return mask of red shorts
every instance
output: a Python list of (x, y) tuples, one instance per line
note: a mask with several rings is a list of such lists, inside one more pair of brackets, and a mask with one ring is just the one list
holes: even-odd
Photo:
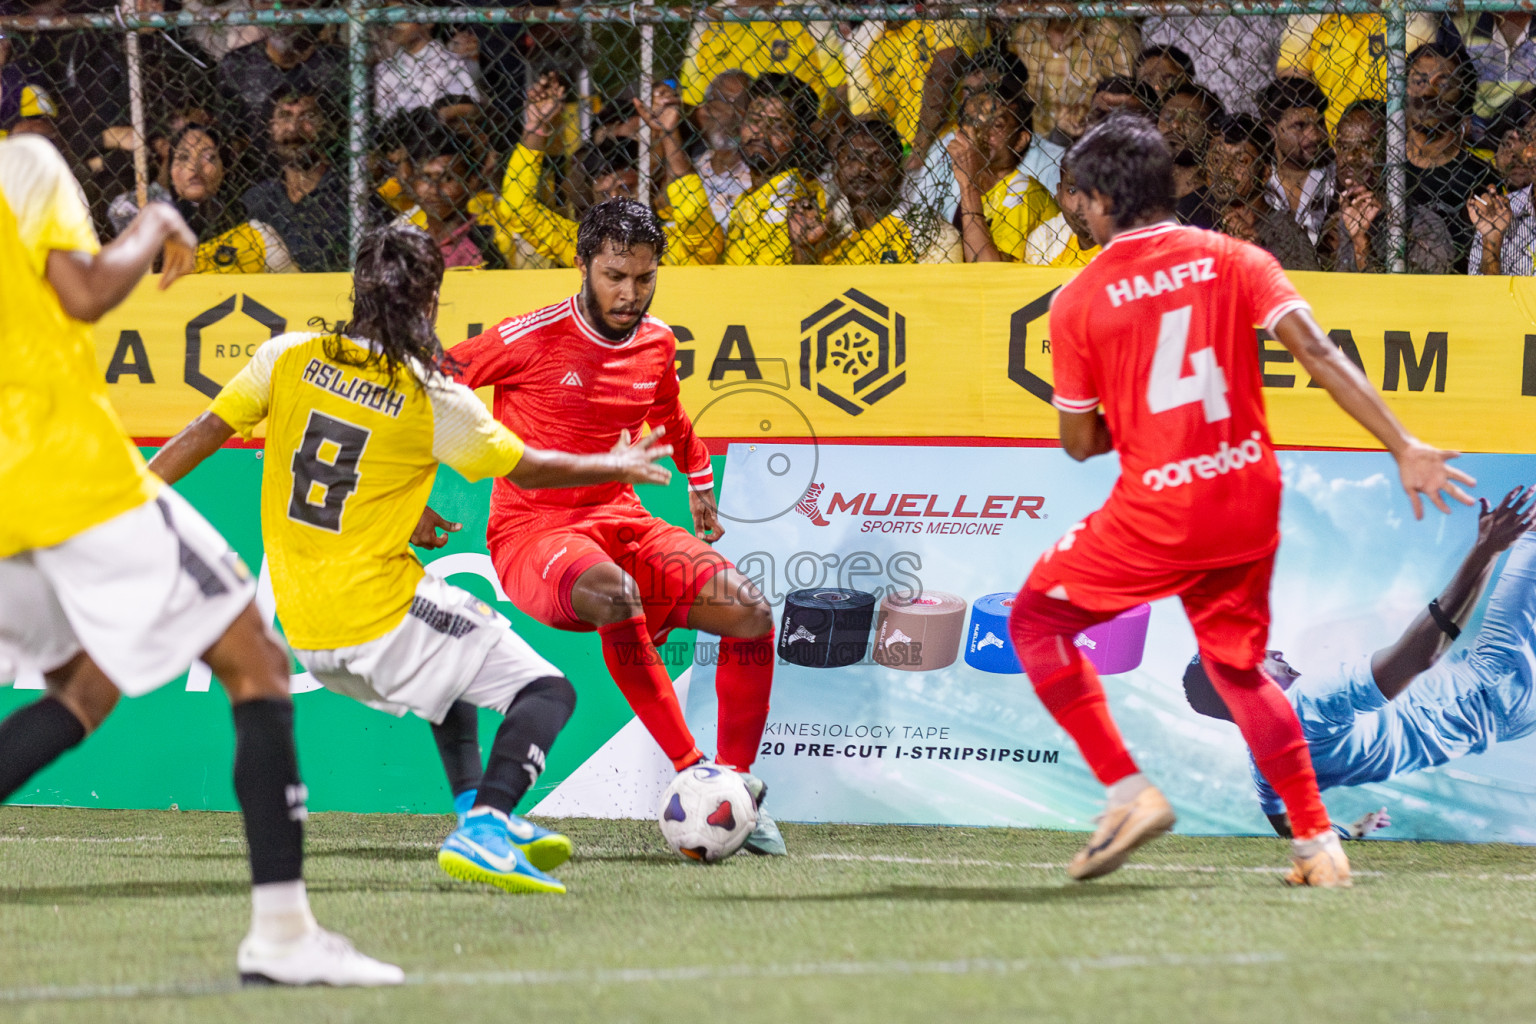
[(1177, 595), (1181, 599), (1202, 651), (1220, 662), (1243, 670), (1255, 667), (1264, 660), (1270, 622), (1269, 593), (1275, 551), (1240, 563), (1221, 567), (1190, 568), (1157, 561), (1146, 552), (1130, 553), (1105, 543), (1089, 518), (1041, 556), (1023, 587), (1057, 598), (1107, 619), (1139, 604)]
[(558, 512), (498, 525), (498, 535), (490, 541), (490, 553), (499, 578), (511, 602), (527, 615), (555, 628), (587, 632), (596, 628), (577, 617), (571, 601), (573, 586), (582, 573), (598, 563), (613, 562), (635, 580), (640, 592), (648, 629), (654, 641), (660, 643), (672, 628), (685, 628), (689, 612), (708, 580), (731, 563), (691, 533), (652, 516), (642, 508), (616, 504)]

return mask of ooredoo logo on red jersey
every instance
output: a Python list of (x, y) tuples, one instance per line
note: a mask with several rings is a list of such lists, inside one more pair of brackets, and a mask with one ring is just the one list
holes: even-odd
[(1250, 438), (1233, 447), (1224, 440), (1215, 452), (1169, 462), (1160, 467), (1155, 467), (1144, 472), (1141, 479), (1154, 492), (1186, 485), (1196, 478), (1210, 479), (1246, 468), (1263, 460), (1265, 452), (1260, 431), (1253, 431)]

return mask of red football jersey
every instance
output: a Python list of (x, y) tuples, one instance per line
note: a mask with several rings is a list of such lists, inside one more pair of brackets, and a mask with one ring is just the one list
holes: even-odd
[(1307, 305), (1272, 256), (1255, 246), (1215, 233), (1169, 223), (1120, 234), (1055, 297), (1050, 318), (1056, 408), (1071, 413), (1091, 412), (1101, 404), (1121, 463), (1121, 475), (1094, 528), (1108, 540), (1169, 563), (1195, 568), (1234, 564), (1264, 555), (1277, 547), (1280, 481), (1265, 414), (1255, 325), (1270, 329), (1287, 313)]
[[(600, 335), (583, 320), (574, 297), (554, 305), (506, 320), (452, 348), (451, 354), (462, 366), (457, 379), (471, 388), (494, 385), (493, 413), (499, 421), (533, 447), (584, 454), (609, 451), (625, 429), (638, 439), (642, 424), (665, 428), (664, 442), (673, 446), (673, 459), (695, 490), (713, 489), (711, 460), (681, 405), (674, 359), (676, 340), (668, 325), (647, 314), (624, 342), (613, 342)], [(494, 535), (506, 517), (563, 511), (618, 502), (640, 504), (631, 486), (616, 483), (570, 488), (522, 490), (503, 478), (494, 481), (489, 532)]]

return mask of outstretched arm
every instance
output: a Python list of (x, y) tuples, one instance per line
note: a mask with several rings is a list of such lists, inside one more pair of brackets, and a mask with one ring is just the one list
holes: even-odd
[(1299, 307), (1284, 315), (1274, 327), (1272, 332), (1342, 409), (1368, 430), (1387, 448), (1397, 462), (1403, 487), (1408, 493), (1416, 520), (1423, 518), (1421, 495), (1427, 497), (1441, 512), (1450, 513), (1442, 492), (1469, 506), (1474, 500), (1457, 486), (1456, 480), (1474, 487), (1476, 481), (1469, 475), (1446, 464), (1460, 453), (1435, 449), (1409, 434), (1365, 377), (1320, 328), (1307, 309)]
[(148, 468), (169, 484), (174, 484), (187, 475), (235, 435), (235, 429), (212, 411), (206, 411), (166, 443), (149, 463)]
[[(1477, 540), (1436, 602), (1442, 616), (1452, 624), (1456, 633), (1465, 626), (1478, 602), (1498, 556), (1536, 522), (1536, 503), (1530, 503), (1533, 488), (1516, 487), (1495, 508), (1482, 498)], [(1419, 614), (1396, 642), (1372, 655), (1371, 668), (1376, 684), (1387, 699), (1392, 700), (1407, 687), (1414, 678), (1432, 666), (1452, 644), (1454, 637), (1439, 624), (1428, 608)]]
[(613, 482), (666, 484), (670, 479), (670, 471), (654, 463), (672, 452), (671, 446), (659, 444), (665, 430), (657, 429), (633, 445), (624, 437), (607, 453), (590, 455), (526, 448), (514, 469), (506, 475), (511, 482), (524, 489), (573, 487)]
[(66, 313), (77, 320), (93, 324), (126, 298), (163, 250), (165, 258), (159, 287), (163, 290), (181, 276), (194, 270), (197, 239), (178, 212), (170, 204), (157, 202), (143, 208), (124, 232), (94, 254), (80, 251), (51, 250), (46, 261), (46, 275)]

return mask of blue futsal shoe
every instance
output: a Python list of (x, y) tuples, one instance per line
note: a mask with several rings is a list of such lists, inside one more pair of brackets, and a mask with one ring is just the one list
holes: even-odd
[[(508, 830), (511, 836), (511, 841), (521, 849), (531, 864), (543, 871), (549, 871), (570, 859), (574, 851), (573, 842), (564, 835), (544, 828), (516, 815), (509, 815), (508, 820)], [(459, 828), (463, 828), (470, 810), (474, 807), (478, 790), (472, 789), (459, 794), (454, 801)]]
[(757, 856), (787, 856), (787, 848), (777, 823), (762, 806), (766, 797), (767, 785), (750, 773), (739, 773), (758, 810), (758, 824), (743, 844), (743, 849)]
[(449, 875), (459, 880), (489, 884), (510, 892), (531, 892), (564, 893), (566, 889), (563, 883), (534, 866), (515, 842), (505, 819), (493, 811), (486, 810), (468, 815), (465, 825), (455, 831), (443, 842), (438, 855), (439, 866)]

